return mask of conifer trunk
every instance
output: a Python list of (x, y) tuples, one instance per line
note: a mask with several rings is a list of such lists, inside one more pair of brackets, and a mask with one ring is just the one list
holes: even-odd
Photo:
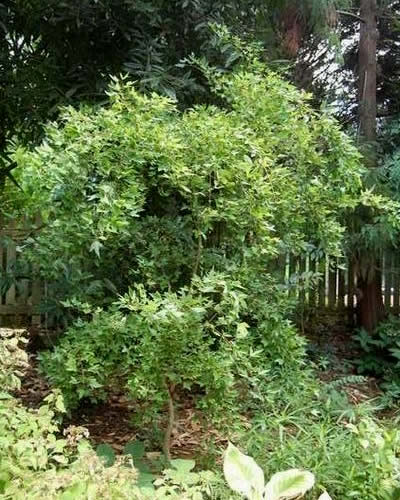
[[(377, 168), (376, 153), (376, 129), (377, 107), (376, 91), (377, 69), (377, 0), (360, 0), (360, 15), (361, 19), (359, 49), (359, 133), (366, 164), (369, 168)], [(358, 309), (358, 316), (359, 326), (365, 328), (368, 332), (372, 332), (383, 318), (385, 313), (382, 294), (382, 279), (378, 255), (366, 255), (360, 248), (359, 257), (359, 268), (358, 287), (360, 291)]]
[(376, 140), (376, 127), (377, 105), (376, 93), (377, 71), (377, 7), (376, 0), (361, 0), (360, 7), (360, 15), (361, 19), (359, 49), (359, 114), (360, 136), (363, 142), (368, 145), (369, 154), (367, 154), (369, 166), (374, 167), (376, 166), (374, 150), (374, 143)]

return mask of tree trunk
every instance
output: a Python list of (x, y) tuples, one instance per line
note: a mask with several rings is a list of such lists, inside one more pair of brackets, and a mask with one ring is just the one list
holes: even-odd
[(170, 384), (166, 381), (166, 388), (168, 396), (168, 421), (166, 429), (164, 435), (163, 452), (168, 462), (172, 461), (171, 460), (171, 441), (175, 420), (174, 392), (175, 388), (175, 384)]
[(360, 278), (358, 283), (360, 292), (358, 309), (357, 313), (359, 326), (360, 326), (370, 333), (374, 331), (377, 325), (385, 316), (385, 311), (382, 296), (382, 278), (380, 270), (375, 269), (372, 277), (366, 278)]
[[(376, 92), (377, 70), (377, 0), (360, 0), (360, 15), (361, 19), (359, 49), (359, 134), (366, 164), (370, 168), (377, 167), (376, 156), (376, 128), (377, 106)], [(360, 291), (358, 309), (358, 316), (359, 326), (365, 328), (368, 332), (372, 332), (384, 317), (385, 313), (382, 294), (382, 281), (380, 268), (379, 257), (372, 255), (365, 255), (365, 250), (360, 249), (359, 256), (359, 266), (358, 287)]]
[[(361, 0), (360, 9), (361, 24), (360, 29), (359, 56), (359, 131), (362, 141), (369, 146), (368, 161), (375, 160), (374, 148), (376, 139), (376, 123), (377, 109), (376, 92), (377, 70), (377, 9), (376, 0)], [(369, 166), (376, 166), (376, 162), (374, 161)]]

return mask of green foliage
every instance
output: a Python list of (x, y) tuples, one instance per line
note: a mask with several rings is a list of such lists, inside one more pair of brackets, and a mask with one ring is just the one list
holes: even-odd
[[(22, 500), (26, 498), (49, 500), (86, 500), (91, 498), (120, 499), (180, 499), (184, 497), (189, 499), (198, 500), (205, 498), (214, 498), (213, 489), (218, 486), (218, 480), (214, 474), (206, 471), (193, 472), (194, 462), (182, 460), (173, 460), (170, 468), (161, 472), (154, 486), (155, 477), (146, 478), (133, 467), (133, 462), (143, 457), (143, 447), (137, 442), (126, 447), (125, 456), (117, 457), (109, 446), (102, 445), (97, 448), (97, 455), (84, 438), (89, 436), (86, 428), (68, 427), (61, 436), (59, 416), (65, 412), (63, 400), (58, 392), (52, 392), (38, 409), (28, 409), (22, 406), (20, 402), (9, 394), (3, 392), (0, 397), (0, 498)], [(13, 338), (10, 334), (0, 346), (1, 351), (8, 349), (8, 355), (15, 358), (14, 369), (5, 356), (0, 356), (0, 366), (2, 373), (6, 371), (13, 374), (13, 378), (2, 379), (4, 389), (14, 389), (19, 373), (21, 359), (26, 363), (18, 344), (11, 342)], [(107, 458), (108, 463), (104, 464), (103, 457)]]
[(58, 387), (62, 388), (67, 407), (74, 407), (79, 400), (89, 397), (95, 402), (106, 398), (106, 386), (111, 380), (113, 376), (123, 376), (126, 372), (126, 364), (125, 360), (134, 345), (131, 338), (130, 322), (121, 314), (117, 313), (95, 314), (91, 323), (87, 323), (80, 320), (72, 327), (64, 337), (61, 345), (57, 346), (52, 353), (42, 353), (40, 357), (42, 367), (51, 381)]
[[(232, 496), (224, 487), (217, 473), (196, 470), (193, 460), (173, 460), (166, 470), (145, 476), (139, 466), (144, 457), (144, 448), (141, 442), (130, 443), (124, 450), (125, 456), (115, 458), (109, 447), (99, 447), (98, 454), (114, 458), (107, 467), (81, 438), (88, 435), (85, 429), (69, 428), (64, 437), (60, 437), (58, 415), (65, 411), (60, 396), (56, 393), (51, 395), (38, 410), (27, 410), (10, 396), (0, 398), (0, 494), (2, 498), (22, 500), (26, 497), (51, 500), (101, 498), (113, 500), (127, 498), (142, 500), (155, 499), (227, 500)], [(261, 400), (249, 426), (242, 433), (241, 441), (263, 467), (268, 475), (274, 475), (269, 487), (276, 491), (288, 483), (286, 474), (273, 474), (278, 470), (305, 468), (313, 472), (319, 480), (314, 490), (315, 494), (326, 486), (334, 497), (346, 500), (354, 498), (367, 498), (373, 500), (391, 500), (396, 498), (399, 486), (400, 457), (400, 432), (394, 427), (379, 425), (370, 417), (358, 418), (355, 424), (336, 420), (336, 413), (320, 390), (320, 385), (310, 373), (298, 366), (298, 370), (287, 371), (285, 379), (274, 378), (269, 374), (260, 391)], [(240, 481), (253, 480), (250, 466), (249, 474)], [(151, 301), (139, 302), (139, 310), (145, 303), (149, 308)], [(139, 470), (139, 475), (132, 466), (132, 462)], [(321, 499), (328, 500), (326, 493)]]
[(0, 329), (0, 385), (3, 390), (12, 390), (20, 388), (20, 377), (22, 376), (24, 368), (26, 368), (28, 359), (26, 352), (20, 348), (20, 345), (26, 343), (26, 340), (23, 336), (23, 332), (14, 330)]
[(61, 397), (52, 395), (38, 411), (30, 411), (20, 406), (16, 400), (11, 397), (1, 399), (0, 404), (1, 409), (0, 416), (1, 435), (0, 440), (1, 444), (0, 467), (4, 477), (16, 476), (19, 468), (23, 478), (23, 469), (44, 470), (51, 464), (64, 464), (68, 462), (64, 454), (67, 440), (55, 438), (58, 426), (54, 417), (56, 413), (63, 409)]
[[(237, 416), (238, 411), (255, 412), (268, 389), (268, 379), (275, 378), (284, 381), (287, 373), (299, 373), (304, 367), (304, 344), (290, 323), (277, 314), (269, 316), (269, 308), (259, 311), (256, 302), (258, 296), (254, 293), (252, 302), (259, 314), (247, 305), (249, 299), (240, 283), (216, 273), (211, 273), (202, 278), (194, 278), (190, 289), (181, 289), (179, 293), (149, 294), (141, 287), (132, 290), (116, 304), (120, 310), (98, 313), (91, 322), (79, 322), (67, 331), (53, 350), (40, 355), (42, 369), (53, 384), (62, 390), (68, 407), (73, 407), (86, 397), (95, 402), (106, 398), (109, 388), (115, 384), (125, 388), (140, 408), (134, 418), (142, 424), (159, 423), (167, 402), (171, 405), (166, 435), (173, 424), (173, 412), (190, 393), (194, 404), (202, 408), (207, 418), (225, 429)], [(255, 291), (260, 291), (255, 281)]]
[[(26, 206), (34, 212), (41, 210), (42, 227), (35, 237), (25, 242), (29, 256), (41, 275), (51, 283), (63, 283), (59, 304), (93, 316), (93, 323), (76, 322), (53, 352), (42, 354), (42, 366), (52, 382), (62, 390), (69, 408), (85, 397), (103, 400), (113, 380), (122, 380), (136, 399), (144, 401), (141, 416), (153, 419), (167, 402), (174, 405), (188, 389), (201, 396), (198, 401), (211, 413), (223, 415), (226, 421), (236, 413), (240, 392), (250, 388), (254, 397), (263, 399), (259, 389), (266, 377), (284, 377), (285, 370), (296, 372), (304, 362), (304, 345), (287, 319), (288, 301), (274, 276), (277, 256), (314, 246), (339, 255), (343, 230), (341, 219), (361, 201), (359, 154), (330, 117), (313, 112), (307, 97), (256, 62), (251, 69), (227, 77), (207, 69), (209, 78), (222, 104), (221, 108), (199, 106), (181, 114), (171, 100), (155, 95), (144, 97), (126, 82), (116, 80), (110, 92), (110, 106), (100, 109), (66, 110), (61, 123), (48, 125), (46, 141), (33, 152), (19, 148), (13, 156), (23, 168), (20, 181), (23, 185)], [(107, 312), (96, 312), (96, 306), (107, 307), (119, 294), (123, 298)], [(254, 407), (254, 399), (249, 399), (247, 409)]]
[(359, 154), (331, 117), (315, 113), (308, 104), (308, 97), (257, 64), (253, 72), (241, 71), (232, 76), (212, 76), (222, 107), (196, 107), (182, 114), (171, 100), (155, 95), (147, 97), (140, 94), (127, 82), (115, 81), (110, 93), (110, 105), (97, 110), (92, 108), (66, 109), (59, 123), (47, 126), (45, 142), (33, 151), (17, 148), (14, 158), (22, 168), (18, 175), (25, 194), (20, 193), (25, 212), (42, 213), (41, 228), (24, 244), (39, 274), (49, 282), (49, 295), (54, 297), (59, 308), (74, 297), (82, 303), (105, 306), (135, 283), (141, 283), (150, 291), (176, 290), (189, 285), (193, 274), (203, 274), (213, 269), (232, 272), (237, 268), (249, 270), (272, 268), (275, 257), (285, 251), (300, 252), (310, 243), (333, 254), (340, 253), (343, 216), (360, 202), (361, 174)]
[(267, 475), (271, 475), (280, 470), (293, 469), (303, 469), (311, 471), (317, 479), (314, 498), (318, 497), (317, 493), (326, 488), (334, 499), (367, 498), (377, 500), (385, 500), (396, 498), (396, 490), (399, 486), (399, 433), (395, 423), (375, 421), (372, 417), (373, 408), (369, 405), (352, 406), (353, 418), (354, 423), (350, 424), (347, 417), (342, 417), (342, 403), (325, 392), (325, 386), (316, 381), (315, 374), (304, 372), (293, 374), (288, 373), (284, 383), (280, 380), (270, 380), (263, 401), (251, 422), (251, 428), (245, 432), (240, 440), (241, 447), (257, 460)]
[(147, 498), (154, 498), (158, 499), (169, 498), (174, 499), (186, 498), (189, 500), (201, 500), (209, 498), (229, 498), (225, 495), (221, 496), (216, 494), (218, 482), (216, 475), (210, 471), (202, 471), (194, 472), (195, 462), (191, 460), (176, 459), (171, 461), (171, 465), (169, 469), (164, 470), (161, 477), (153, 483), (157, 488), (152, 497), (150, 494)]
[[(173, 410), (191, 391), (195, 404), (203, 408), (205, 417), (226, 426), (243, 414), (253, 423), (242, 439), (271, 475), (278, 470), (308, 468), (339, 498), (387, 499), (386, 492), (397, 486), (398, 436), (366, 420), (354, 427), (346, 426), (340, 401), (323, 391), (305, 364), (304, 344), (287, 318), (292, 306), (280, 284), (278, 259), (288, 252), (297, 254), (311, 247), (338, 256), (342, 248), (345, 217), (361, 203), (380, 214), (388, 209), (387, 200), (370, 192), (362, 193), (359, 154), (331, 117), (311, 110), (308, 97), (256, 62), (252, 68), (228, 76), (207, 70), (220, 106), (197, 106), (181, 114), (173, 100), (156, 95), (142, 96), (131, 84), (116, 80), (110, 92), (110, 102), (104, 108), (65, 109), (62, 120), (47, 126), (46, 139), (35, 151), (18, 148), (13, 157), (22, 168), (18, 179), (24, 188), (17, 200), (32, 214), (41, 211), (41, 226), (24, 244), (28, 259), (55, 290), (58, 310), (68, 310), (71, 319), (79, 317), (60, 339), (54, 349), (41, 355), (42, 370), (63, 393), (68, 408), (76, 407), (82, 399), (104, 400), (111, 385), (123, 386), (137, 402), (142, 422), (158, 422), (162, 411), (169, 405), (169, 431), (173, 423)], [(188, 498), (202, 498), (206, 479), (193, 470), (192, 464), (172, 464), (158, 484), (157, 494), (147, 483), (149, 498), (179, 498), (183, 491)], [(91, 491), (92, 483), (82, 479), (83, 486), (68, 485), (84, 495)], [(365, 455), (360, 436), (368, 440), (373, 459)], [(357, 409), (351, 419), (357, 422), (364, 409)], [(98, 453), (110, 457), (110, 450), (102, 447)], [(396, 205), (389, 214), (396, 220)], [(272, 452), (266, 459), (266, 446)]]
[(365, 330), (360, 330), (354, 337), (354, 339), (362, 350), (362, 356), (355, 360), (355, 362), (360, 373), (371, 374), (378, 377), (382, 380), (381, 387), (385, 390), (385, 395), (380, 402), (389, 405), (391, 400), (400, 398), (400, 320), (393, 316), (387, 320), (379, 324), (374, 333), (369, 335)]
[(226, 405), (234, 395), (232, 366), (233, 358), (231, 344), (241, 335), (247, 335), (247, 324), (240, 322), (240, 314), (245, 308), (245, 295), (238, 283), (228, 281), (225, 276), (210, 274), (202, 280), (197, 278), (193, 280), (191, 290), (177, 294), (154, 294), (149, 298), (139, 289), (137, 293), (132, 292), (121, 301), (121, 307), (126, 308), (139, 317), (141, 326), (138, 330), (136, 355), (137, 363), (128, 384), (133, 397), (162, 406), (168, 393), (166, 391), (168, 387), (175, 387), (178, 392), (199, 390), (204, 393), (204, 401), (209, 401), (211, 405), (221, 413)]
[(79, 400), (88, 397), (95, 401), (106, 396), (107, 389), (115, 379), (124, 380), (132, 396), (146, 403), (141, 410), (142, 420), (146, 415), (145, 407), (149, 408), (148, 418), (153, 421), (156, 412), (162, 409), (169, 396), (168, 388), (175, 387), (177, 400), (182, 391), (195, 390), (203, 394), (202, 402), (221, 414), (235, 395), (233, 388), (234, 374), (232, 364), (236, 358), (232, 345), (236, 338), (247, 336), (247, 324), (241, 321), (240, 313), (245, 310), (245, 296), (239, 284), (230, 282), (223, 276), (211, 274), (204, 279), (194, 279), (191, 290), (183, 290), (179, 293), (156, 293), (148, 296), (141, 286), (121, 298), (118, 304), (120, 311), (97, 314), (91, 323), (79, 322), (70, 329), (53, 351), (41, 354), (42, 368), (53, 383), (62, 390), (69, 406), (75, 406)]
[(3, 152), (7, 140), (13, 139), (16, 133), (23, 140), (38, 140), (43, 131), (42, 124), (58, 115), (58, 108), (62, 105), (104, 101), (110, 74), (128, 73), (137, 82), (142, 91), (155, 91), (168, 96), (179, 96), (183, 102), (189, 103), (208, 94), (204, 79), (189, 67), (179, 63), (184, 57), (202, 52), (223, 66), (230, 67), (228, 58), (216, 46), (209, 22), (239, 23), (239, 16), (246, 20), (251, 7), (238, 2), (219, 2), (208, 0), (153, 1), (139, 2), (112, 0), (105, 2), (87, 0), (56, 3), (52, 0), (32, 0), (27, 2), (0, 3), (0, 66), (2, 73), (0, 115), (3, 126), (0, 136), (0, 148)]

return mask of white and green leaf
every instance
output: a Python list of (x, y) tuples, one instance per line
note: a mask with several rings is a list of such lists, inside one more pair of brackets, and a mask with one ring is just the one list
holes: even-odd
[(233, 491), (242, 495), (249, 500), (260, 500), (263, 498), (264, 480), (264, 474), (262, 470), (252, 458), (242, 453), (233, 445), (230, 442), (228, 448), (226, 451), (224, 461), (224, 473), (226, 480)]
[(326, 492), (325, 492), (321, 495), (320, 496), (318, 500), (332, 500), (331, 496)]
[(309, 472), (296, 469), (291, 469), (286, 471), (275, 473), (265, 487), (264, 496), (265, 500), (288, 500), (297, 498), (302, 496), (314, 486), (315, 480), (314, 475)]

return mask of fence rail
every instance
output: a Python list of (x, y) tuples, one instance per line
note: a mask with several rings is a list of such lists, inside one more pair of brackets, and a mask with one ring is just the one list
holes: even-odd
[(34, 273), (30, 272), (25, 272), (18, 276), (18, 272), (16, 272), (21, 254), (18, 246), (21, 241), (26, 235), (30, 226), (29, 221), (25, 220), (18, 223), (15, 221), (6, 225), (0, 223), (0, 285), (2, 283), (0, 297), (0, 326), (15, 325), (40, 324), (40, 317), (39, 308), (42, 292), (42, 286), (40, 281), (34, 277)]

